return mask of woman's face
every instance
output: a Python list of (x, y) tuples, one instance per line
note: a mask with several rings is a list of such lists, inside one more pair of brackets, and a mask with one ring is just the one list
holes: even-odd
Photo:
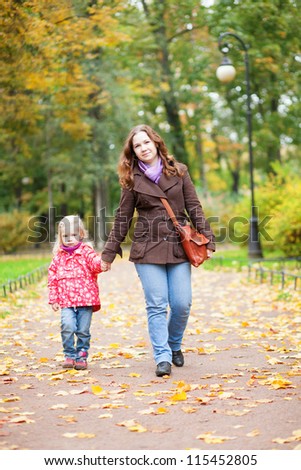
[(138, 159), (147, 164), (151, 166), (157, 163), (158, 157), (157, 149), (155, 143), (153, 142), (145, 131), (139, 131), (133, 138), (132, 144), (135, 153)]

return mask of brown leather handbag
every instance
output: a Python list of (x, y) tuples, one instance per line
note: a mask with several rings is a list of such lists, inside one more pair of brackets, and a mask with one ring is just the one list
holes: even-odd
[(192, 227), (189, 225), (182, 226), (177, 220), (173, 211), (167, 200), (161, 197), (160, 199), (167, 211), (176, 229), (179, 234), (184, 251), (190, 262), (194, 267), (200, 266), (207, 258), (207, 245), (210, 241), (204, 235), (198, 232)]

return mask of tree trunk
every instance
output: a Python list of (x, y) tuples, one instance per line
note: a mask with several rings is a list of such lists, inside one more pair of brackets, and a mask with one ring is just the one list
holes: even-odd
[(165, 20), (164, 16), (166, 4), (165, 0), (156, 0), (153, 5), (154, 19), (151, 18), (150, 12), (147, 3), (143, 0), (142, 2), (144, 10), (149, 22), (154, 28), (153, 30), (156, 43), (158, 47), (158, 59), (161, 69), (161, 94), (166, 112), (168, 122), (172, 130), (172, 151), (176, 159), (188, 165), (187, 153), (185, 149), (185, 140), (179, 116), (179, 105), (174, 91), (173, 74), (170, 65), (168, 45), (168, 41), (166, 33)]
[(95, 245), (98, 249), (102, 249), (107, 238), (106, 227), (106, 183), (103, 181), (97, 181), (94, 188), (94, 239)]
[(207, 185), (205, 173), (204, 160), (203, 148), (202, 141), (202, 137), (201, 132), (197, 129), (196, 136), (196, 153), (198, 158), (199, 164), (200, 174), (201, 186), (204, 194), (206, 197), (207, 191)]

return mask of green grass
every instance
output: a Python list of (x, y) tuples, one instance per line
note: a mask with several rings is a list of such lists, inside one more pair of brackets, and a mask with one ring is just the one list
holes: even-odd
[(6, 283), (10, 280), (16, 280), (19, 276), (27, 274), (35, 269), (44, 265), (51, 262), (49, 257), (33, 258), (21, 258), (19, 257), (15, 259), (7, 258), (0, 258), (0, 284)]
[[(217, 244), (217, 250), (210, 262), (204, 264), (204, 268), (208, 270), (213, 270), (219, 268), (234, 268), (240, 270), (243, 266), (247, 266), (251, 263), (257, 263), (257, 261), (253, 260), (248, 257), (248, 251), (247, 247), (229, 247), (229, 249), (220, 249)], [(287, 261), (284, 263), (277, 261), (271, 261), (274, 259), (286, 257), (280, 252), (264, 253), (264, 257), (260, 263), (262, 267), (269, 269), (280, 270), (284, 268), (289, 271), (300, 271), (300, 262), (293, 260)]]

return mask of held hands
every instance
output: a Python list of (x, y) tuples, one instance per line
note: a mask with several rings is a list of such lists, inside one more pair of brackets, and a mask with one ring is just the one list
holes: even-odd
[(101, 266), (102, 272), (105, 272), (110, 270), (111, 268), (111, 263), (107, 262), (103, 260), (101, 260)]
[(211, 259), (213, 254), (213, 251), (209, 249), (207, 249), (207, 259)]

